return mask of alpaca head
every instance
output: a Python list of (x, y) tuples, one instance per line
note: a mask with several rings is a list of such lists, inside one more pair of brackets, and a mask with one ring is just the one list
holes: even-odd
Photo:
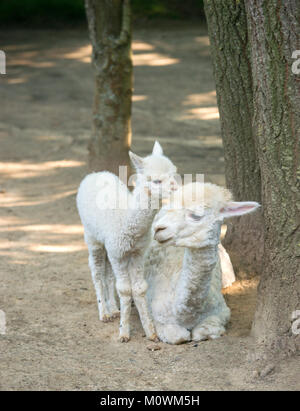
[(131, 160), (136, 170), (137, 174), (136, 185), (145, 188), (152, 199), (163, 199), (168, 198), (173, 191), (177, 190), (178, 186), (175, 177), (177, 169), (171, 161), (167, 157), (163, 155), (163, 150), (159, 143), (156, 141), (153, 148), (152, 154), (144, 158), (141, 157), (131, 152), (129, 154)]
[(244, 215), (257, 209), (260, 205), (255, 202), (233, 202), (230, 191), (224, 188), (208, 183), (191, 183), (183, 186), (175, 193), (168, 205), (164, 206), (158, 215), (153, 227), (155, 233), (154, 238), (160, 243), (165, 243), (169, 245), (201, 248), (218, 244), (221, 225), (224, 218)]

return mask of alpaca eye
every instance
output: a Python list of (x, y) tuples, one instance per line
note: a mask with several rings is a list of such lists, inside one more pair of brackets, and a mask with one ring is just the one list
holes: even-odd
[(161, 184), (162, 182), (162, 180), (154, 180), (153, 183), (156, 184)]
[(202, 216), (197, 215), (193, 213), (192, 213), (188, 215), (190, 216), (189, 217), (193, 219), (195, 221), (200, 221), (202, 218)]

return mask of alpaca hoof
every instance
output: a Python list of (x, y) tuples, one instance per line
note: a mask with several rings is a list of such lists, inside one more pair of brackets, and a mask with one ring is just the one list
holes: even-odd
[(130, 337), (124, 336), (120, 336), (119, 339), (120, 342), (123, 343), (127, 343), (130, 339)]
[(160, 340), (156, 333), (154, 334), (153, 334), (149, 337), (147, 338), (151, 341), (156, 342), (156, 343), (160, 341)]
[(115, 312), (111, 314), (106, 314), (100, 317), (100, 319), (101, 321), (106, 323), (111, 322), (113, 322), (116, 318), (120, 318), (120, 312)]
[(118, 310), (116, 313), (115, 311), (112, 315), (112, 320), (119, 318), (120, 318), (120, 313)]
[(112, 321), (112, 317), (108, 314), (106, 314), (100, 317), (100, 319), (101, 321), (107, 323), (111, 321)]

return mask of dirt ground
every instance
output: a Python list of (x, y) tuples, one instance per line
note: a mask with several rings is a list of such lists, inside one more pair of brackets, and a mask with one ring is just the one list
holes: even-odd
[[(0, 309), (6, 313), (6, 334), (0, 336), (0, 390), (299, 390), (299, 360), (289, 359), (277, 364), (274, 370), (264, 378), (254, 378), (256, 363), (249, 353), (252, 343), (249, 333), (255, 306), (257, 279), (238, 281), (224, 293), (233, 314), (225, 337), (218, 340), (175, 346), (159, 343), (160, 351), (148, 350), (151, 343), (144, 338), (137, 312), (133, 312), (131, 341), (127, 344), (118, 343), (118, 321), (107, 324), (99, 322), (95, 297), (87, 260), (88, 255), (83, 239), (83, 232), (75, 205), (76, 189), (86, 173), (86, 149), (91, 127), (91, 109), (93, 97), (93, 77), (90, 62), (90, 48), (86, 31), (17, 31), (0, 33), (1, 47), (7, 55), (7, 75), (1, 75), (0, 150), (0, 201), (1, 205), (0, 256)], [(148, 153), (156, 136), (181, 173), (205, 173), (206, 180), (224, 185), (224, 162), (212, 70), (205, 28), (176, 25), (172, 28), (137, 29), (134, 34), (135, 83), (133, 109), (133, 150), (142, 155)]]

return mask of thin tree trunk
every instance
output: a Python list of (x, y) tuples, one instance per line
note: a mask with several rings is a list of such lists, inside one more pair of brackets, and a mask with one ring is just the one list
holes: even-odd
[(93, 129), (89, 147), (89, 165), (91, 170), (107, 170), (117, 173), (119, 165), (129, 165), (128, 149), (131, 143), (131, 113), (132, 79), (131, 38), (131, 23), (130, 0), (85, 0), (86, 11), (93, 52), (92, 58), (95, 75), (95, 94), (93, 114)]
[(265, 233), (264, 267), (258, 291), (258, 303), (252, 330), (257, 342), (273, 351), (294, 352), (300, 348), (300, 336), (292, 332), (292, 313), (300, 309), (300, 212), (300, 174), (299, 159), (300, 115), (300, 77), (292, 73), (292, 52), (300, 47), (299, 41), (300, 27), (300, 9), (298, 0), (246, 0), (246, 5), (250, 37), (253, 84), (254, 112), (254, 128), (258, 143), (258, 154), (261, 173), (263, 210)]
[[(226, 183), (237, 201), (254, 201), (261, 202), (261, 192), (260, 171), (258, 162), (255, 135), (252, 130), (253, 104), (252, 78), (245, 6), (243, 1), (229, 0), (225, 1), (213, 0), (205, 0), (205, 10), (208, 26), (213, 63), (224, 150)], [(230, 255), (235, 271), (241, 276), (247, 276), (261, 273), (264, 247), (262, 214), (260, 210), (254, 215), (244, 216), (237, 220), (227, 222), (227, 231), (224, 244)]]

